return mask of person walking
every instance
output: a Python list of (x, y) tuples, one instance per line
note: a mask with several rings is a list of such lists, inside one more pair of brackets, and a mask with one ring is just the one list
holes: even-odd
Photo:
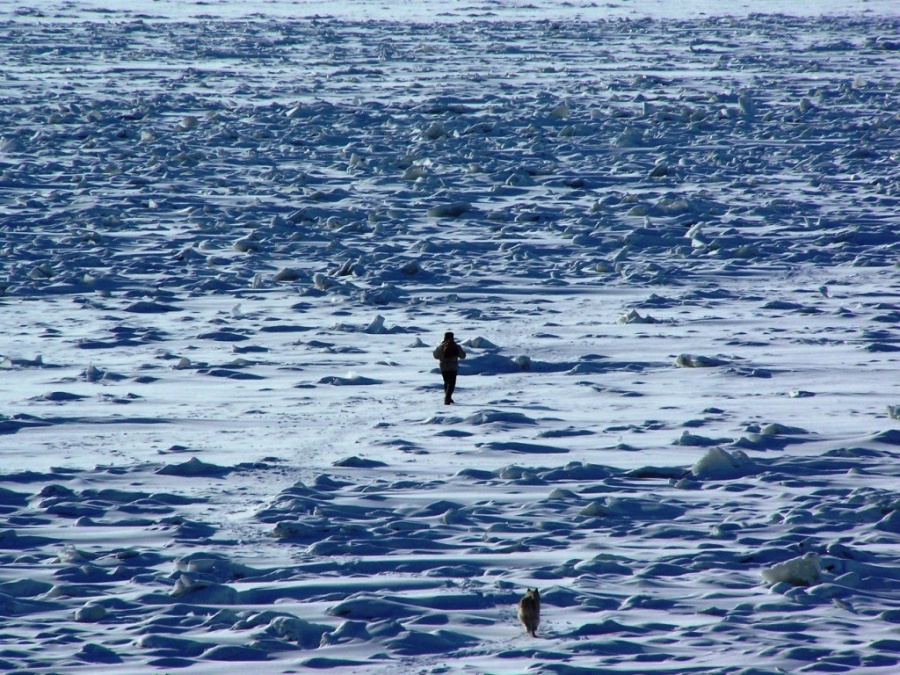
[(440, 369), (444, 385), (444, 405), (454, 404), (452, 397), (455, 389), (458, 370), (458, 360), (467, 358), (465, 352), (455, 341), (453, 333), (449, 331), (444, 334), (443, 342), (434, 349), (433, 355), (440, 363)]

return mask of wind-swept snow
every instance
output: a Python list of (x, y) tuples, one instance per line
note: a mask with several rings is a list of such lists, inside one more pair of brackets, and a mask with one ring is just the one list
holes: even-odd
[[(54, 3), (0, 11), (0, 306), (4, 328), (0, 341), (0, 671), (78, 674), (284, 672), (673, 673), (898, 672), (898, 543), (900, 173), (900, 22), (892, 3), (819, 3), (814, 11), (774, 2), (742, 9), (703, 3), (406, 3), (401, 9), (360, 2), (184, 4)], [(453, 406), (445, 406), (433, 346), (451, 329), (466, 349)], [(528, 587), (541, 591), (539, 637), (525, 634), (516, 605)]]

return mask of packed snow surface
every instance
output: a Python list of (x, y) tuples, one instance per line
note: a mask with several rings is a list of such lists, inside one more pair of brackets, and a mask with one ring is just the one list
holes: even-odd
[[(397, 2), (160, 2), (41, 2), (0, 8), (0, 508), (0, 670), (15, 673), (130, 675), (153, 673), (559, 673), (900, 673), (900, 376), (900, 18), (893, 2)], [(466, 349), (454, 405), (445, 407), (433, 349), (449, 329)], [(529, 587), (541, 591), (540, 628), (529, 637), (517, 619), (517, 603)]]

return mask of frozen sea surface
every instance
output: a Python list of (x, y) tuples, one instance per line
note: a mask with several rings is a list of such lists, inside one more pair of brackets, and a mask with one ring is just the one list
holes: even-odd
[(100, 4), (84, 0), (40, 0), (25, 7), (10, 4), (0, 8), (0, 14), (58, 20), (142, 15), (155, 18), (184, 20), (213, 18), (222, 19), (257, 18), (302, 19), (322, 17), (345, 20), (396, 20), (429, 24), (478, 20), (518, 20), (533, 21), (554, 20), (693, 19), (717, 16), (742, 17), (753, 15), (784, 15), (810, 17), (839, 17), (853, 15), (880, 16), (898, 16), (900, 9), (893, 0), (816, 0), (812, 2), (797, 2), (789, 0), (718, 1), (706, 0), (627, 0), (615, 1), (575, 0), (445, 0), (438, 2), (431, 0), (252, 0), (245, 2), (230, 0), (108, 0)]
[[(900, 671), (897, 460), (900, 453), (900, 208), (900, 22), (890, 2), (817, 3), (815, 11), (780, 3), (157, 3), (52, 3), (0, 8), (0, 459), (0, 669), (15, 673), (284, 673), (322, 670), (338, 673), (895, 673)], [(448, 328), (466, 349), (455, 406), (444, 406), (432, 348)], [(515, 616), (517, 599), (536, 586), (543, 597), (538, 638), (529, 638)]]

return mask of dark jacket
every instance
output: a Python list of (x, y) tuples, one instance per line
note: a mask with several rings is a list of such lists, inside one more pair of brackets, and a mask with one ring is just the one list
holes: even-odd
[(467, 358), (464, 351), (455, 341), (445, 341), (436, 347), (433, 353), (434, 358), (440, 360), (440, 370), (453, 372), (458, 371), (458, 360)]

